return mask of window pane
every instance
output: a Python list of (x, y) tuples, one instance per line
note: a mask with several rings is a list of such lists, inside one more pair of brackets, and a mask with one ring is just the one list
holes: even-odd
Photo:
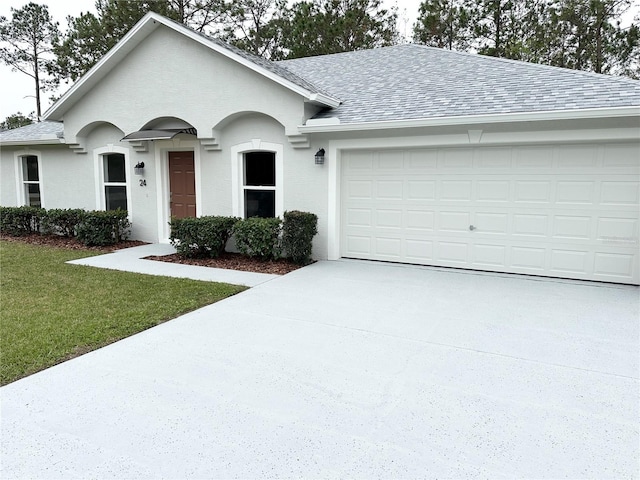
[(245, 186), (275, 186), (275, 154), (271, 152), (253, 152), (245, 154)]
[(23, 181), (39, 181), (38, 166), (38, 156), (27, 156), (23, 158)]
[(26, 197), (27, 205), (35, 207), (41, 207), (40, 188), (40, 184), (26, 184)]
[(105, 156), (105, 182), (126, 182), (125, 163), (125, 158), (123, 154), (110, 154)]
[(127, 210), (126, 186), (106, 186), (105, 190), (106, 210), (115, 210), (119, 208), (123, 210)]
[(275, 217), (275, 191), (271, 190), (245, 190), (245, 218), (257, 217), (268, 218)]

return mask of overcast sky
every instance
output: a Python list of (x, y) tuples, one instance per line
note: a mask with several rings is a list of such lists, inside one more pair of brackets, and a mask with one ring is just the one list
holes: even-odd
[[(2, 85), (0, 101), (0, 121), (5, 119), (9, 115), (19, 111), (26, 115), (35, 110), (34, 87), (33, 79), (24, 74), (17, 72), (12, 72), (10, 68), (4, 65), (0, 65), (0, 85)], [(49, 11), (54, 20), (59, 22), (61, 31), (65, 31), (67, 27), (66, 18), (69, 15), (76, 17), (82, 12), (90, 11), (95, 12), (95, 0), (31, 0), (40, 4), (45, 4), (49, 5)], [(401, 34), (406, 36), (410, 33), (412, 26), (416, 19), (421, 0), (382, 0), (388, 8), (397, 4), (399, 8), (398, 28)], [(11, 7), (20, 8), (31, 1), (29, 0), (0, 0), (0, 15), (11, 18)], [(43, 114), (50, 105), (48, 99), (54, 92), (47, 92), (42, 95), (42, 108)], [(62, 87), (61, 91), (55, 93), (59, 95), (69, 88), (68, 84)], [(634, 9), (637, 13), (640, 9), (637, 0)], [(629, 21), (633, 18), (633, 14), (628, 15)]]

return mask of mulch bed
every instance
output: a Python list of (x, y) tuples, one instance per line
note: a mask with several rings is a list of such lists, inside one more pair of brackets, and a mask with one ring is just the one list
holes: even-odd
[(64, 237), (56, 235), (50, 235), (32, 234), (16, 237), (0, 234), (0, 239), (7, 241), (25, 243), (35, 245), (42, 245), (78, 250), (84, 250), (108, 253), (121, 249), (149, 244), (146, 242), (131, 240), (122, 241), (115, 245), (105, 246), (96, 246), (88, 247), (75, 238)]
[[(236, 253), (225, 252), (222, 256), (215, 258), (184, 258), (174, 254), (163, 256), (149, 256), (144, 258), (149, 260), (226, 269), (281, 275), (286, 274), (301, 267), (285, 259), (281, 259), (273, 261), (263, 261), (255, 259)], [(110, 246), (101, 246), (87, 247), (76, 239), (63, 237), (55, 235), (47, 235), (33, 234), (17, 237), (0, 234), (0, 239), (9, 241), (79, 250), (86, 250), (107, 253), (126, 248), (149, 244), (146, 242), (129, 240)]]
[(162, 261), (183, 264), (235, 270), (262, 273), (282, 275), (300, 268), (300, 265), (295, 264), (285, 259), (280, 259), (272, 261), (263, 261), (255, 259), (236, 253), (225, 252), (219, 258), (183, 258), (176, 254), (161, 256), (149, 256), (144, 258), (150, 260)]

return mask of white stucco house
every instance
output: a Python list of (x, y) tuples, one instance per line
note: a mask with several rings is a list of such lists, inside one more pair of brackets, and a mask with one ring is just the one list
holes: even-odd
[[(168, 242), (170, 216), (196, 215), (279, 216), (286, 210), (305, 210), (319, 215), (319, 231), (314, 244), (314, 256), (319, 259), (353, 258), (633, 284), (640, 284), (640, 81), (448, 51), (411, 44), (273, 63), (253, 56), (153, 13), (146, 16), (48, 111), (40, 124), (0, 133), (1, 206), (36, 204), (46, 208), (127, 209), (133, 224), (132, 237), (151, 242)], [(314, 157), (323, 149), (325, 162), (319, 164)]]

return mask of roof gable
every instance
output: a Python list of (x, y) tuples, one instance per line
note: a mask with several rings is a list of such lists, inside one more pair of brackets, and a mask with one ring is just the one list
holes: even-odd
[(43, 118), (49, 120), (62, 120), (64, 113), (97, 84), (101, 80), (128, 54), (149, 35), (158, 28), (163, 26), (171, 29), (232, 60), (302, 96), (307, 101), (321, 106), (332, 107), (338, 106), (341, 100), (331, 97), (308, 81), (272, 62), (255, 56), (220, 41), (194, 31), (183, 25), (152, 12), (146, 15), (97, 63), (80, 79), (44, 114)]

